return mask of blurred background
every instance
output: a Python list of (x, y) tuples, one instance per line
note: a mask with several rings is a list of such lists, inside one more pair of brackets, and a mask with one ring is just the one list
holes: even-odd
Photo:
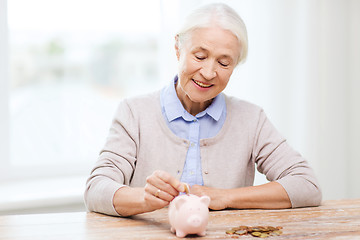
[[(12, 214), (69, 211), (84, 211), (83, 194), (86, 179), (104, 143), (116, 106), (121, 99), (159, 89), (168, 84), (176, 74), (177, 64), (174, 49), (174, 36), (179, 25), (190, 11), (206, 3), (215, 2), (208, 0), (68, 0), (0, 0), (0, 214)], [(303, 155), (314, 169), (322, 186), (324, 200), (348, 198), (360, 198), (360, 183), (358, 176), (360, 169), (360, 44), (360, 0), (223, 0), (240, 14), (247, 26), (249, 39), (249, 53), (247, 61), (236, 69), (225, 92), (263, 107), (269, 118), (291, 145)], [(267, 180), (258, 173), (255, 183), (260, 184)]]

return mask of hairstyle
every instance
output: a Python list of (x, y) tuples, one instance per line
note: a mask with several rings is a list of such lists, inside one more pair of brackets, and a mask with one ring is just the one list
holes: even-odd
[(247, 56), (248, 48), (248, 42), (246, 26), (241, 18), (232, 8), (225, 4), (221, 3), (215, 3), (213, 4), (206, 5), (197, 9), (187, 16), (183, 25), (180, 30), (177, 34), (177, 39), (176, 43), (179, 48), (188, 41), (191, 36), (191, 32), (196, 29), (209, 27), (216, 25), (222, 28), (222, 29), (231, 31), (237, 38), (240, 44), (240, 52), (239, 57), (237, 63), (244, 62)]

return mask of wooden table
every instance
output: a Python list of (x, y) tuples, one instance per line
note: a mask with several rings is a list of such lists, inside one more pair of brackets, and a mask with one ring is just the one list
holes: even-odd
[[(167, 208), (153, 212), (139, 215), (128, 218), (113, 217), (100, 214), (83, 212), (46, 214), (0, 216), (0, 239), (16, 240), (21, 239), (31, 240), (44, 239), (48, 240), (53, 239), (136, 239), (179, 239), (171, 233), (167, 217)], [(207, 234), (203, 239), (226, 239), (232, 236), (224, 234), (226, 230), (240, 225), (255, 226), (260, 225), (283, 226), (283, 232), (282, 236), (274, 236), (266, 239), (360, 239), (360, 198), (351, 200), (338, 200), (326, 201), (319, 207), (279, 210), (234, 210), (214, 211), (210, 212)], [(240, 237), (237, 239), (257, 239), (249, 235)]]

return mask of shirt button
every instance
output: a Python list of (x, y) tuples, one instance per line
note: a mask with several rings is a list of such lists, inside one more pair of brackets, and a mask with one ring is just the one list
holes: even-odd
[(190, 147), (194, 147), (195, 145), (196, 144), (192, 142), (190, 145), (192, 146)]
[(208, 171), (203, 172), (206, 174), (208, 174)]

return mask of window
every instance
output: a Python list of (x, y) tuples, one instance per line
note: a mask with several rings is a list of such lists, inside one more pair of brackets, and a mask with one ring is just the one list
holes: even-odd
[[(172, 69), (171, 62), (161, 55), (168, 52), (161, 48), (169, 45), (158, 38), (165, 34), (166, 23), (163, 18), (170, 18), (163, 12), (176, 8), (178, 2), (167, 3), (157, 0), (135, 0), (131, 1), (115, 0), (55, 0), (51, 1), (41, 0), (7, 0), (8, 30), (3, 25), (2, 30), (8, 36), (9, 54), (1, 60), (9, 65), (8, 76), (3, 82), (1, 113), (7, 112), (1, 123), (8, 126), (8, 139), (4, 138), (2, 142), (9, 142), (9, 157), (2, 159), (6, 178), (72, 175), (77, 174), (88, 174), (105, 140), (116, 106), (121, 98), (157, 89), (169, 80), (168, 75), (160, 74), (159, 67), (165, 63), (168, 69)], [(6, 42), (2, 42), (1, 46), (6, 46)], [(6, 74), (5, 68), (1, 71)]]

